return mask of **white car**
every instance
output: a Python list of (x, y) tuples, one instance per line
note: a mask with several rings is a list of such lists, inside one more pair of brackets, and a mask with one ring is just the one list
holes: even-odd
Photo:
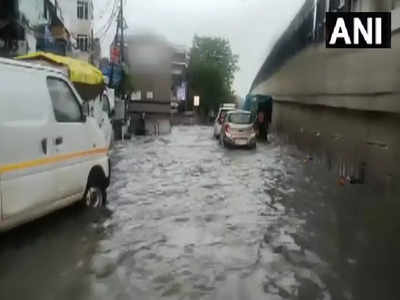
[(228, 112), (221, 129), (220, 138), (220, 143), (224, 146), (242, 146), (247, 147), (252, 149), (256, 147), (256, 134), (254, 129), (250, 111), (237, 110)]
[(81, 98), (66, 76), (57, 69), (6, 59), (0, 59), (0, 80), (2, 84), (0, 93), (0, 231), (4, 231), (81, 200), (84, 204), (94, 207), (101, 207), (106, 199), (106, 191), (110, 178), (110, 164), (108, 154), (109, 150), (103, 133), (94, 118), (85, 116), (83, 112)]
[(224, 122), (224, 119), (226, 115), (228, 112), (236, 109), (236, 105), (234, 104), (227, 104), (229, 103), (221, 105), (221, 106), (216, 117), (214, 124), (214, 130), (213, 134), (216, 139), (218, 139), (220, 135), (222, 123)]

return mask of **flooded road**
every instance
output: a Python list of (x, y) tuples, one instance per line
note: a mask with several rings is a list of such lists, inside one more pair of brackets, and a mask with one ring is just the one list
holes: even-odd
[(117, 144), (113, 154), (113, 178), (108, 193), (108, 208), (101, 212), (82, 211), (78, 206), (70, 208), (1, 236), (0, 263), (0, 299), (227, 299), (321, 299), (399, 299), (396, 279), (399, 268), (400, 238), (399, 204), (384, 194), (378, 194), (364, 185), (338, 185), (336, 175), (298, 150), (273, 142), (267, 145), (260, 144), (255, 151), (222, 149), (212, 137), (211, 127), (175, 127), (170, 135), (162, 137), (139, 137), (125, 144)]

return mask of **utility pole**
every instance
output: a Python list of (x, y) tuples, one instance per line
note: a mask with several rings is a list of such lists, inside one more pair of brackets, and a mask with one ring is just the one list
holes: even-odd
[[(119, 61), (122, 67), (122, 65), (124, 61), (124, 26), (123, 5), (123, 0), (120, 0), (120, 6), (118, 15), (117, 19), (117, 23), (116, 32), (113, 43), (113, 47), (112, 50), (114, 51), (119, 41), (119, 56), (120, 54)], [(111, 86), (113, 80), (114, 66), (113, 57), (111, 57), (111, 69), (110, 84)], [(119, 33), (120, 31), (120, 35), (119, 37)]]
[(117, 22), (116, 33), (113, 41), (111, 53), (110, 52), (111, 70), (109, 86), (112, 87), (113, 82), (114, 70), (114, 66), (113, 57), (114, 49), (116, 45), (118, 37), (119, 27), (119, 25), (120, 17), (119, 17), (121, 12), (120, 11), (118, 15)]
[(123, 0), (120, 0), (120, 19), (119, 23), (121, 27), (121, 33), (120, 46), (121, 64), (121, 66), (124, 61), (124, 22), (123, 5)]
[[(119, 102), (118, 103), (124, 107), (124, 116), (123, 120), (116, 120), (113, 126), (114, 126), (115, 130), (121, 133), (122, 139), (124, 138), (126, 125), (126, 105), (124, 97), (124, 92), (121, 88), (121, 81), (119, 87), (113, 85), (115, 68), (114, 64), (119, 64), (118, 72), (122, 72), (121, 76), (123, 76), (123, 68), (122, 68), (124, 60), (124, 26), (123, 3), (124, 0), (120, 0), (119, 9), (117, 19), (116, 33), (112, 44), (110, 56), (111, 64), (111, 68), (109, 86), (115, 89), (116, 96), (120, 99), (115, 103)], [(118, 54), (116, 51), (118, 48), (118, 42), (119, 44), (119, 57)]]

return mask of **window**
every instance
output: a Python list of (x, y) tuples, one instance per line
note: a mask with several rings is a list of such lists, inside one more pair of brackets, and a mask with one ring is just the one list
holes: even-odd
[(228, 120), (230, 123), (239, 124), (250, 124), (251, 122), (251, 115), (248, 113), (235, 113), (233, 114), (229, 114)]
[(64, 122), (68, 123), (73, 122), (83, 122), (83, 117), (81, 107), (71, 89), (65, 81), (55, 78), (48, 78), (47, 83), (53, 107), (55, 116), (57, 122)]
[(77, 3), (77, 15), (78, 19), (83, 19), (88, 20), (89, 14), (89, 5), (87, 1), (88, 0), (78, 0)]
[(77, 43), (78, 49), (80, 49), (82, 51), (88, 51), (88, 46), (89, 48), (88, 41), (88, 36), (86, 35), (78, 35), (77, 38)]
[(153, 91), (147, 91), (146, 94), (146, 99), (151, 100), (153, 100), (154, 96)]
[(141, 91), (139, 90), (132, 92), (131, 96), (131, 100), (135, 101), (136, 100), (142, 100)]

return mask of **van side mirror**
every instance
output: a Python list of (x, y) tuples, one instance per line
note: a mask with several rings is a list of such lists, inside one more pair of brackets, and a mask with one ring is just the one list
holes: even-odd
[(82, 122), (86, 122), (87, 121), (87, 117), (89, 114), (89, 106), (88, 102), (85, 101), (82, 105)]
[(111, 110), (110, 114), (109, 112), (109, 117), (112, 118), (115, 116), (115, 111), (114, 109), (112, 110)]
[(89, 114), (89, 103), (85, 101), (82, 105), (82, 111), (83, 115), (88, 116)]

